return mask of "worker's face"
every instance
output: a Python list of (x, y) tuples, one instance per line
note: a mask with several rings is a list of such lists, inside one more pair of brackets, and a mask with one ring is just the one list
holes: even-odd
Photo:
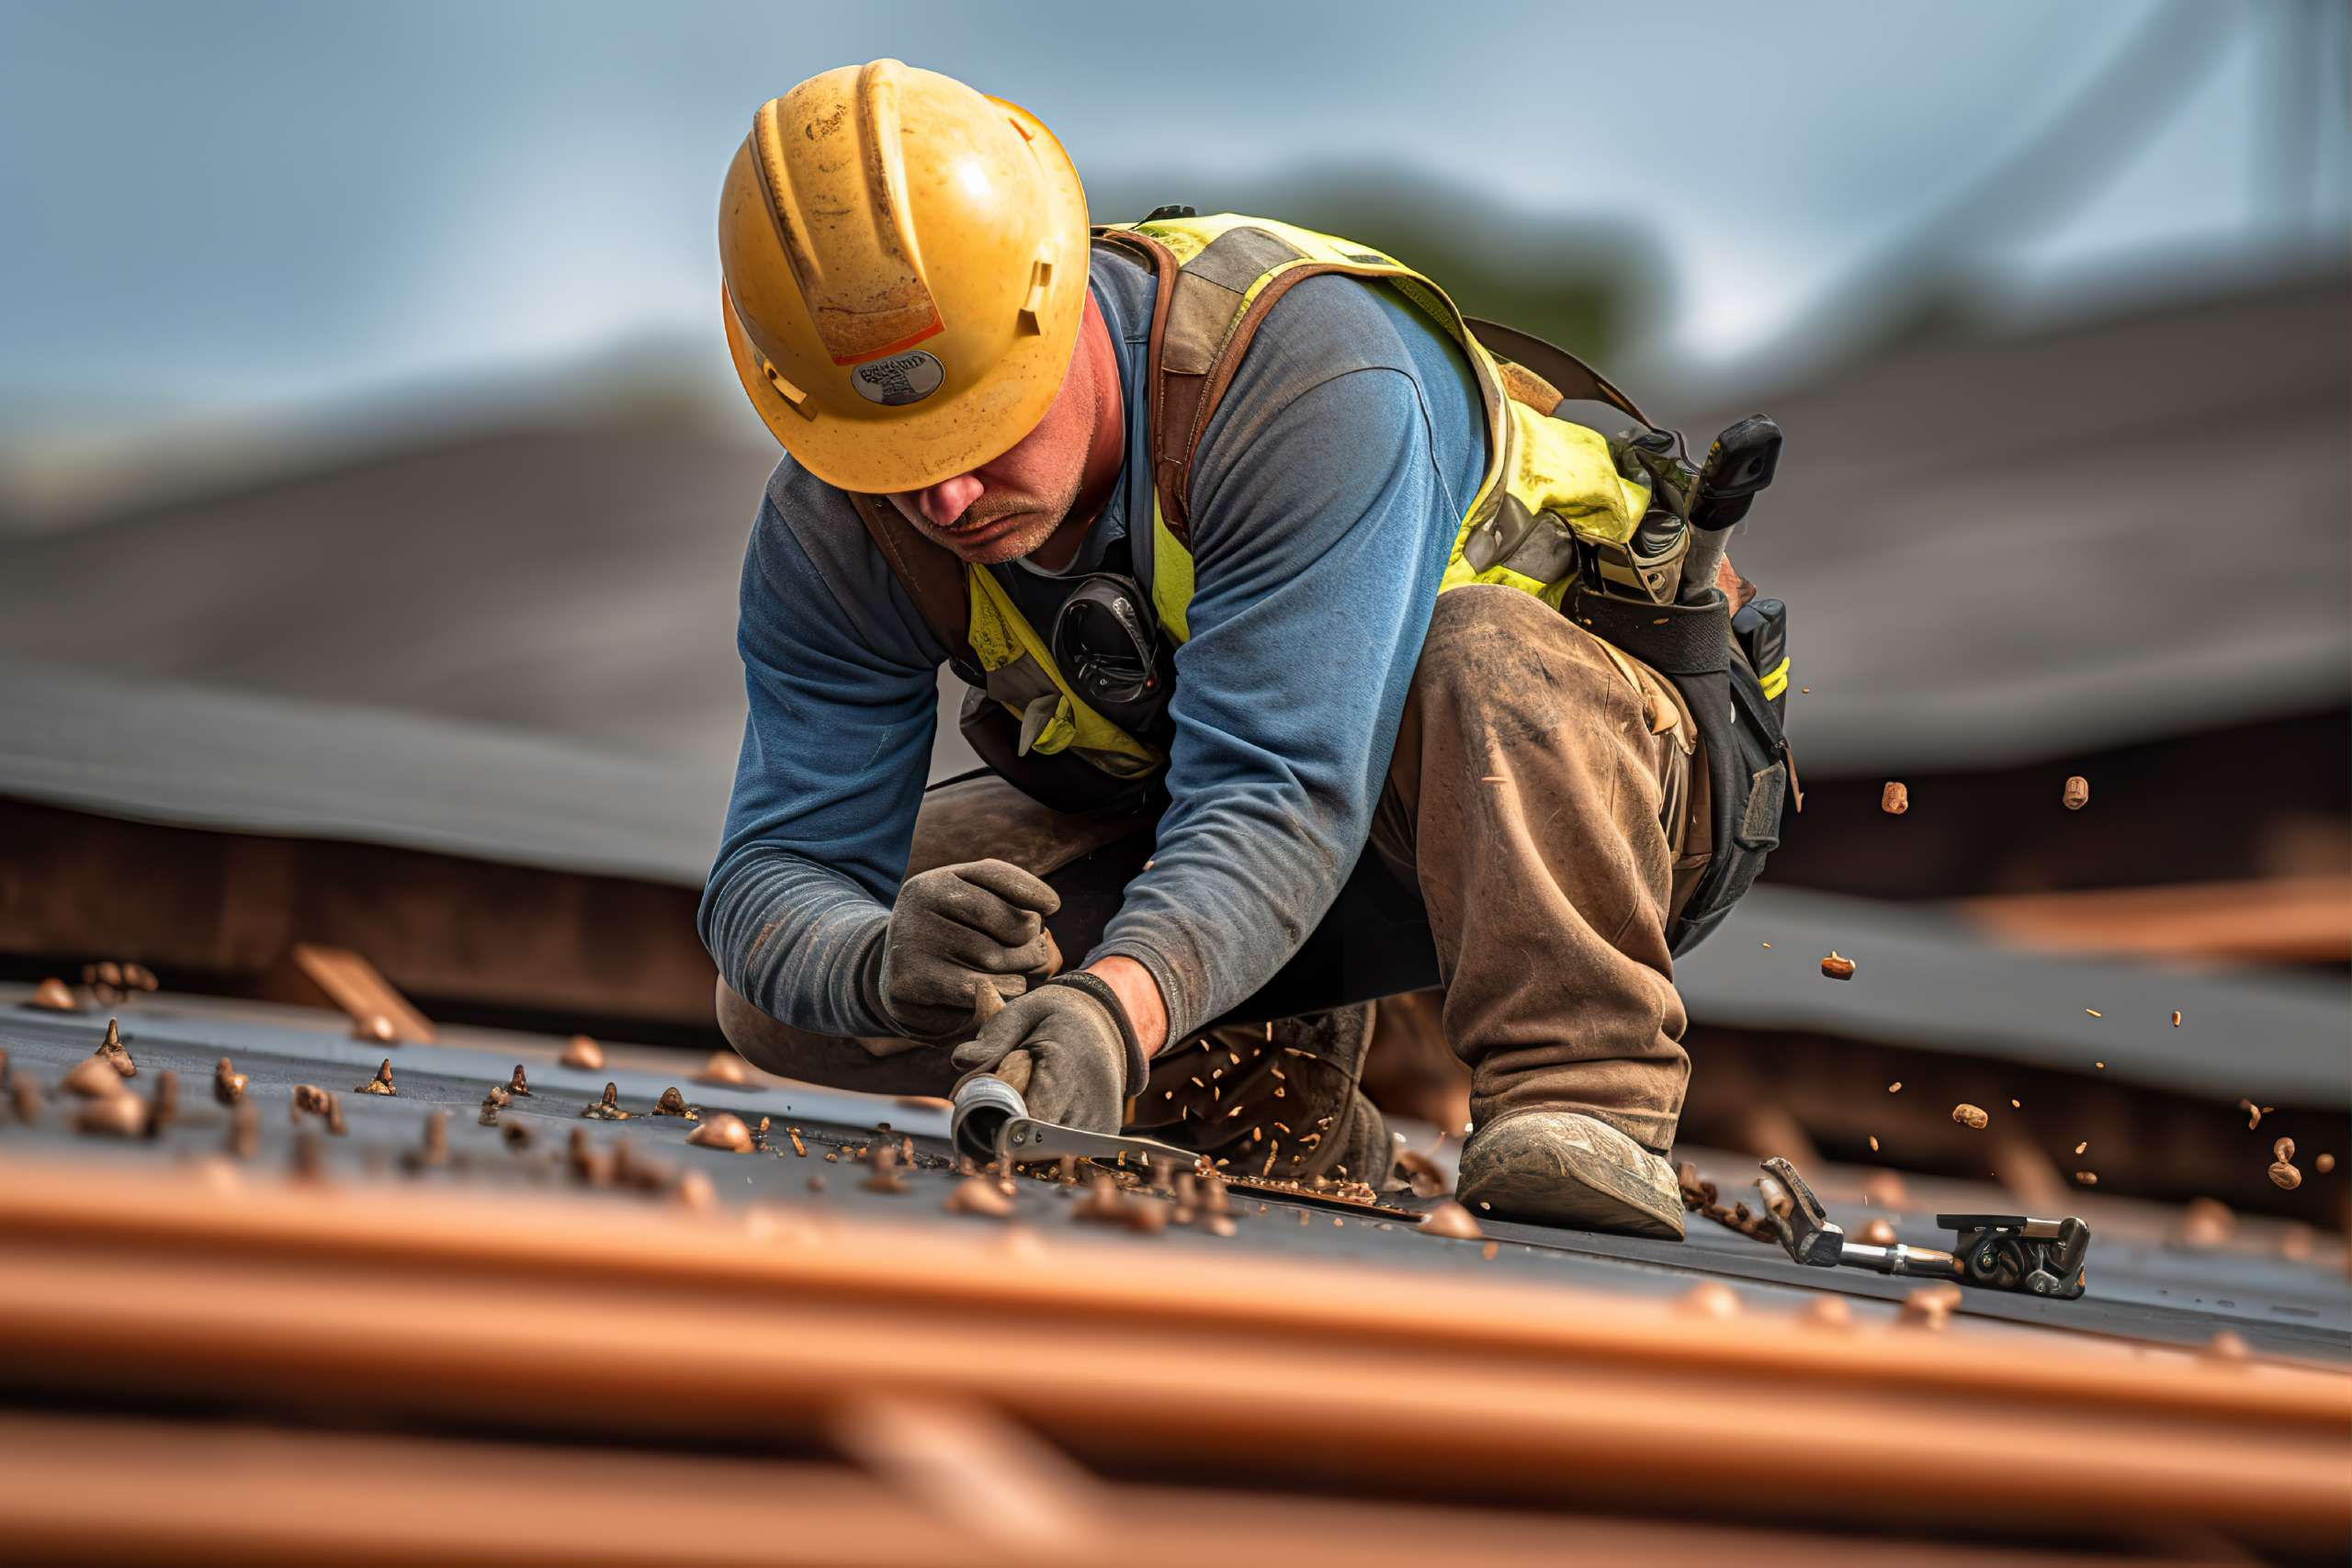
[(1090, 296), (1080, 341), (1057, 397), (1037, 426), (1008, 451), (978, 468), (919, 491), (892, 493), (888, 499), (919, 531), (968, 563), (995, 565), (1029, 555), (1044, 545), (1069, 515), (1078, 495), (1096, 431), (1098, 358), (1086, 337), (1104, 331)]

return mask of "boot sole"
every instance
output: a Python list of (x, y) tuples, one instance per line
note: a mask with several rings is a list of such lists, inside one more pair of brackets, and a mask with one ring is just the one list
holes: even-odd
[(1482, 1161), (1475, 1179), (1464, 1178), (1456, 1198), (1475, 1213), (1490, 1212), (1499, 1218), (1663, 1240), (1683, 1241), (1685, 1234), (1679, 1191), (1667, 1198), (1654, 1192), (1625, 1167), (1593, 1150), (1570, 1147), (1550, 1141), (1524, 1143), (1491, 1160)]

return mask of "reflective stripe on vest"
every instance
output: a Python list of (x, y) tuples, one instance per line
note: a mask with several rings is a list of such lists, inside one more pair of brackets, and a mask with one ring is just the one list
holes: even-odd
[[(1576, 542), (1625, 544), (1651, 505), (1647, 479), (1625, 478), (1602, 435), (1512, 395), (1540, 379), (1510, 373), (1477, 340), (1453, 302), (1434, 282), (1369, 246), (1267, 220), (1227, 214), (1117, 225), (1159, 240), (1182, 264), (1163, 331), (1163, 357), (1177, 369), (1200, 374), (1214, 365), (1255, 299), (1284, 274), (1304, 267), (1385, 282), (1418, 308), (1467, 355), (1477, 382), (1488, 434), (1489, 462), (1474, 498), (1457, 525), (1440, 592), (1476, 583), (1504, 585), (1532, 594), (1557, 608), (1576, 570)], [(1023, 719), (1024, 749), (1052, 753), (1069, 748), (1114, 777), (1132, 777), (1164, 760), (1083, 704), (1053, 664), (1049, 650), (987, 569), (971, 566), (972, 648), (988, 677), (988, 694)], [(1195, 583), (1191, 550), (1169, 525), (1156, 490), (1151, 536), (1152, 596), (1163, 631), (1179, 643), (1189, 638), (1188, 609)]]

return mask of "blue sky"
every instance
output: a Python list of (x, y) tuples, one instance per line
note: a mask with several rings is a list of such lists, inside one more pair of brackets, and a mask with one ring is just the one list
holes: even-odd
[[(266, 409), (481, 378), (666, 333), (704, 337), (719, 375), (712, 214), (718, 178), (756, 104), (819, 69), (884, 54), (953, 73), (1031, 107), (1056, 128), (1093, 187), (1204, 193), (1221, 177), (1331, 160), (1417, 168), (1495, 203), (1646, 223), (1671, 267), (1660, 341), (1688, 359), (1736, 357), (1807, 317), (1863, 263), (2019, 142), (2155, 14), (2139, 0), (2088, 3), (1423, 6), (856, 4), (19, 4), (0, 0), (1, 406), (20, 421), (113, 410)], [(2259, 250), (2281, 231), (2273, 115), (2294, 0), (2213, 0), (2215, 61), (2165, 125), (2132, 147), (2098, 195), (1996, 261), (2023, 287), (2093, 287), (2163, 257)], [(2345, 225), (2341, 99), (2311, 169), (2321, 224)], [(1685, 212), (1665, 213), (1640, 165), (1711, 192)]]

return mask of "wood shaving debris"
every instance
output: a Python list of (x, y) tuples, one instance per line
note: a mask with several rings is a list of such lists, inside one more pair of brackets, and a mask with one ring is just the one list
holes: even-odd
[(2210, 1247), (2221, 1245), (2229, 1239), (2234, 1229), (2234, 1215), (2225, 1205), (2209, 1197), (2198, 1197), (2185, 1205), (2177, 1239), (2184, 1245), (2191, 1247)]
[(1900, 816), (1907, 812), (1910, 804), (1906, 785), (1900, 782), (1889, 781), (1883, 785), (1881, 804), (1883, 812), (1889, 815)]
[(1420, 1234), (1453, 1239), (1481, 1239), (1484, 1234), (1476, 1218), (1459, 1202), (1449, 1201), (1434, 1205), (1419, 1227)]
[(91, 1100), (77, 1111), (74, 1124), (75, 1131), (81, 1134), (128, 1138), (141, 1136), (147, 1130), (150, 1113), (148, 1103), (134, 1093), (123, 1092)]
[[(1428, 1197), (1444, 1194), (1449, 1189), (1442, 1168), (1426, 1155), (1411, 1148), (1399, 1148), (1396, 1155), (1396, 1165), (1406, 1177), (1412, 1191), (1419, 1196)], [(1276, 1126), (1287, 1134), (1291, 1129), (1277, 1122)]]
[(1883, 1216), (1873, 1216), (1867, 1221), (1857, 1234), (1856, 1239), (1863, 1244), (1881, 1247), (1894, 1246), (1897, 1241), (1896, 1232), (1891, 1223)]
[(1854, 961), (1838, 953), (1834, 950), (1823, 958), (1820, 965), (1822, 974), (1827, 977), (1839, 980), (1851, 980), (1856, 971), (1856, 964)]
[(2084, 1154), (2087, 1148), (2087, 1140), (2078, 1142), (2073, 1152), (2077, 1156)]
[(1720, 1321), (1736, 1317), (1741, 1311), (1737, 1293), (1721, 1280), (1700, 1281), (1683, 1295), (1679, 1304), (1681, 1311), (1691, 1315)]
[(117, 1021), (109, 1018), (105, 1037), (94, 1053), (94, 1056), (108, 1065), (123, 1078), (137, 1077), (137, 1067), (120, 1039)]
[(1868, 1139), (1870, 1148), (1873, 1154), (1880, 1151), (1880, 1144), (1878, 1138), (1874, 1135), (1870, 1135)]
[(597, 1042), (585, 1034), (575, 1034), (570, 1038), (559, 1060), (563, 1066), (586, 1070), (601, 1070), (605, 1065), (605, 1053)]
[(1801, 1321), (1818, 1328), (1850, 1330), (1854, 1325), (1850, 1306), (1843, 1296), (1832, 1294), (1818, 1297), (1799, 1315)]
[[(102, 1057), (91, 1056), (79, 1062), (64, 1075), (61, 1087), (70, 1093), (85, 1098), (95, 1099), (117, 1096), (127, 1092), (120, 1074)], [(24, 1081), (24, 1075), (17, 1074), (17, 1081)]]
[(2079, 1170), (2074, 1173), (2074, 1178), (2080, 1186), (2096, 1186), (2099, 1180), (2096, 1172), (2086, 1170)]
[(224, 1145), (227, 1153), (233, 1159), (249, 1160), (258, 1152), (260, 1138), (260, 1115), (257, 1108), (249, 1103), (237, 1105), (232, 1111), (230, 1128)]
[(907, 1190), (907, 1184), (899, 1169), (899, 1156), (897, 1148), (888, 1144), (879, 1144), (872, 1146), (867, 1161), (870, 1173), (860, 1184), (864, 1190), (880, 1193), (901, 1193)]
[(655, 1115), (676, 1117), (690, 1121), (699, 1120), (699, 1111), (686, 1102), (680, 1089), (673, 1085), (666, 1087), (659, 1098), (653, 1111)]
[(748, 1073), (742, 1058), (732, 1050), (722, 1050), (714, 1053), (698, 1074), (694, 1075), (693, 1081), (714, 1086), (740, 1086), (748, 1083)]
[(224, 1055), (217, 1062), (214, 1077), (214, 1098), (222, 1105), (233, 1105), (242, 1100), (249, 1080), (247, 1075), (234, 1070), (230, 1057)]
[(1072, 1208), (1072, 1219), (1080, 1222), (1115, 1225), (1140, 1234), (1157, 1234), (1165, 1228), (1169, 1216), (1169, 1209), (1159, 1203), (1136, 1199), (1122, 1190), (1107, 1174), (1095, 1174), (1083, 1199)]
[(1947, 1328), (1951, 1312), (1961, 1303), (1961, 1292), (1958, 1285), (1940, 1281), (1918, 1287), (1906, 1296), (1898, 1313), (1898, 1325), (1937, 1331)]
[(2090, 796), (2090, 785), (2083, 775), (2071, 775), (2065, 781), (2062, 794), (2062, 802), (2065, 808), (2071, 811), (2078, 811), (2086, 805)]
[(1961, 1102), (1953, 1107), (1951, 1114), (1953, 1121), (1973, 1130), (1982, 1130), (1989, 1124), (1989, 1113), (1978, 1106), (1966, 1102)]
[(1899, 1093), (1904, 1086), (1901, 1080), (1894, 1080), (1888, 1085), (1887, 1092), (1891, 1094)]
[(42, 980), (24, 1006), (49, 1010), (75, 1011), (79, 1009), (72, 991), (62, 979), (51, 977)]
[(1015, 1211), (1014, 1200), (1003, 1191), (996, 1179), (979, 1176), (970, 1176), (959, 1182), (949, 1193), (944, 1205), (946, 1212), (993, 1219), (1010, 1218)]
[(509, 1083), (505, 1088), (510, 1097), (528, 1097), (533, 1092), (528, 1086), (524, 1065), (518, 1062), (514, 1066)]
[(2281, 1159), (2274, 1162), (2269, 1168), (2267, 1173), (2272, 1184), (2284, 1190), (2291, 1190), (2300, 1186), (2302, 1178), (2300, 1170), (2289, 1161)]
[(632, 1113), (619, 1107), (617, 1103), (616, 1083), (608, 1082), (605, 1086), (600, 1101), (583, 1108), (582, 1115), (587, 1119), (619, 1121), (630, 1119)]
[(383, 1058), (376, 1077), (356, 1088), (355, 1091), (382, 1096), (395, 1096), (397, 1092), (389, 1058)]
[(2177, 1010), (2174, 1010), (2171, 1014), (2171, 1022), (2173, 1027), (2177, 1028), (2182, 1025), (2183, 1013)]
[(2330, 1152), (2322, 1152), (2314, 1157), (2313, 1165), (2315, 1171), (2321, 1174), (2327, 1174), (2333, 1171), (2336, 1163), (2335, 1157)]
[(725, 1112), (716, 1112), (689, 1133), (685, 1142), (695, 1146), (713, 1148), (737, 1154), (749, 1153), (753, 1144), (751, 1132), (740, 1117)]

